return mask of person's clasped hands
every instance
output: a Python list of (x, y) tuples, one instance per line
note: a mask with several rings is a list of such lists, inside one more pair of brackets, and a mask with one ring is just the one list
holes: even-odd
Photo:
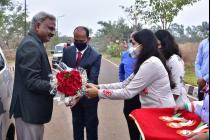
[[(86, 86), (86, 92), (85, 96), (89, 98), (93, 98), (98, 96), (98, 92), (99, 86), (91, 83), (88, 83)], [(77, 96), (74, 100), (70, 100), (68, 105), (67, 103), (66, 106), (70, 106), (68, 107), (72, 108), (78, 103), (81, 98), (81, 96)]]
[(197, 82), (197, 83), (200, 89), (201, 87), (201, 89), (204, 88), (206, 85), (206, 81), (205, 80), (201, 78), (202, 79), (198, 79)]
[(179, 105), (175, 106), (174, 110), (174, 114), (176, 114), (180, 112), (181, 111), (186, 110), (186, 108), (184, 104), (183, 105)]
[(78, 103), (81, 98), (81, 95), (79, 95), (74, 99), (70, 100), (68, 104), (65, 105), (68, 106), (71, 108), (72, 108)]
[(89, 98), (93, 98), (98, 96), (99, 88), (99, 86), (91, 83), (88, 83), (86, 86), (86, 94), (85, 95)]

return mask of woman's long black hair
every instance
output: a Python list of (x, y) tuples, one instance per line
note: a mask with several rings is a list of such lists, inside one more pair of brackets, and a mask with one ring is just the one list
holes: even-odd
[(139, 56), (137, 58), (136, 64), (134, 69), (134, 73), (135, 75), (138, 71), (140, 67), (143, 63), (145, 61), (151, 57), (154, 56), (158, 57), (160, 59), (168, 73), (169, 77), (170, 83), (171, 88), (173, 89), (175, 86), (174, 82), (171, 79), (170, 72), (167, 67), (166, 64), (166, 60), (162, 54), (158, 51), (158, 44), (157, 39), (153, 32), (152, 31), (147, 29), (144, 29), (140, 31), (135, 33), (133, 36), (134, 40), (140, 44), (142, 44), (143, 47), (141, 51)]
[(169, 31), (165, 30), (158, 30), (155, 34), (157, 38), (161, 43), (161, 51), (166, 59), (168, 60), (171, 56), (175, 54), (181, 57), (182, 59), (182, 56), (177, 43), (176, 43), (174, 38), (170, 33)]

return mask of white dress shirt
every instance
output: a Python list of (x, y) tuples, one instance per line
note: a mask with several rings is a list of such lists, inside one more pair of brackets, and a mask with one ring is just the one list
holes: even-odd
[(83, 55), (84, 54), (88, 47), (88, 45), (84, 50), (80, 51), (76, 48), (76, 59), (77, 61), (78, 53), (79, 52), (81, 52), (82, 56), (81, 54), (81, 59)]

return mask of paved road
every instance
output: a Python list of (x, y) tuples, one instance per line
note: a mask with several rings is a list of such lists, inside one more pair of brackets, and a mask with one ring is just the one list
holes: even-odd
[[(123, 108), (123, 101), (122, 101), (101, 100), (99, 103), (98, 116), (99, 114), (99, 140), (129, 140), (127, 126), (122, 112)], [(72, 130), (71, 115), (70, 109), (65, 107), (64, 105), (59, 105), (55, 103), (54, 108), (52, 120), (50, 123), (45, 126), (45, 131), (44, 140), (73, 140)], [(117, 82), (118, 80), (118, 70), (114, 65), (109, 62), (105, 60), (102, 60), (102, 65), (99, 79), (99, 83), (104, 83)]]

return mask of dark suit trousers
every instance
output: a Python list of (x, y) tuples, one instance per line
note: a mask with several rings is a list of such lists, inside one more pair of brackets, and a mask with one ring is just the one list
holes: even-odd
[(135, 96), (134, 98), (127, 100), (124, 101), (124, 113), (128, 126), (130, 136), (130, 140), (139, 140), (140, 138), (140, 133), (135, 123), (129, 116), (130, 113), (135, 109), (141, 108), (141, 105), (139, 99), (139, 95)]
[(198, 100), (200, 101), (204, 100), (204, 94), (205, 93), (201, 92), (202, 89), (198, 87)]
[(87, 99), (82, 98), (78, 103), (76, 106), (71, 109), (72, 110), (73, 126), (73, 130), (74, 140), (84, 140), (84, 128), (86, 127), (87, 140), (98, 140), (98, 116), (97, 116), (98, 100), (97, 102), (93, 101), (94, 102), (90, 103), (90, 100), (87, 104), (85, 100), (89, 100)]

